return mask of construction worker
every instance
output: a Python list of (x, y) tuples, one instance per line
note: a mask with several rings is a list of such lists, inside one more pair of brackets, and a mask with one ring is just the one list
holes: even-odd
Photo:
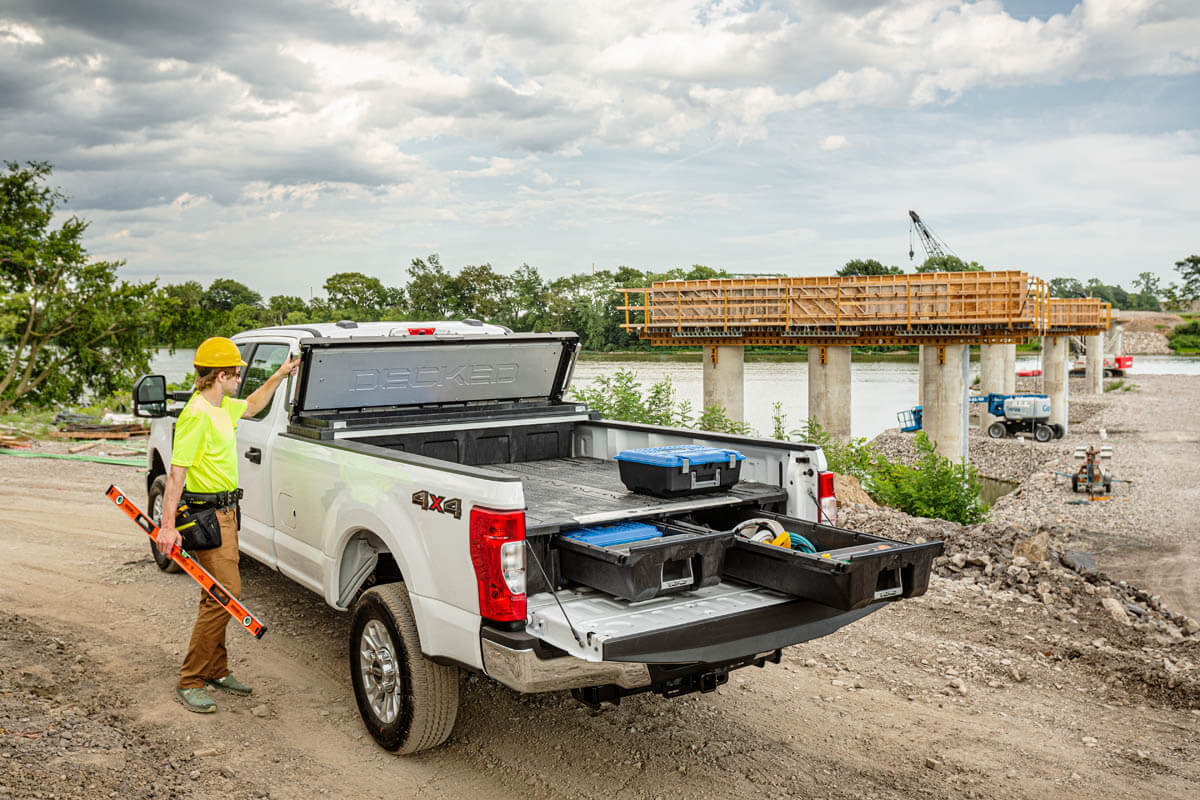
[[(234, 596), (240, 598), (237, 503), (240, 497), (235, 433), (238, 421), (244, 415), (256, 416), (270, 401), (281, 380), (296, 373), (300, 360), (289, 357), (266, 381), (244, 400), (236, 397), (245, 364), (234, 342), (222, 336), (206, 339), (195, 353), (196, 389), (179, 416), (174, 433), (171, 463), (163, 499), (163, 514), (156, 546), (167, 555), (183, 542), (175, 523), (181, 499), (189, 513), (204, 519), (213, 533), (205, 543), (210, 549), (188, 549), (190, 554)], [(202, 591), (199, 611), (174, 695), (190, 712), (213, 713), (217, 708), (205, 687), (245, 696), (253, 690), (235, 678), (228, 667), (224, 633), (230, 615), (212, 598)], [(219, 528), (219, 545), (214, 547), (211, 540)]]

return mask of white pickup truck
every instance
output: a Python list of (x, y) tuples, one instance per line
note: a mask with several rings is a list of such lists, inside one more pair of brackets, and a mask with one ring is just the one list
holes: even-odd
[[(941, 543), (905, 544), (837, 528), (833, 481), (819, 447), (607, 420), (566, 397), (579, 347), (574, 333), (525, 334), (467, 319), (461, 322), (338, 323), (253, 330), (233, 337), (248, 365), (240, 394), (248, 395), (293, 352), (302, 364), (262, 412), (236, 426), (242, 489), (240, 550), (322, 596), (332, 608), (351, 611), (349, 674), (364, 723), (381, 746), (410, 754), (446, 741), (457, 715), (459, 670), (477, 671), (521, 693), (567, 690), (592, 705), (649, 690), (668, 697), (716, 689), (733, 669), (779, 661), (782, 648), (828, 634), (891, 602), (923, 593)], [(666, 498), (631, 492), (622, 484), (614, 457), (622, 450), (695, 443), (743, 453), (740, 481), (726, 489)], [(134, 389), (135, 413), (155, 419), (148, 453), (148, 507), (159, 520), (174, 426), (164, 376), (145, 376)], [(587, 545), (564, 535), (583, 527), (649, 522), (667, 535), (622, 549)], [(745, 538), (733, 531), (747, 526), (804, 535), (826, 558)]]

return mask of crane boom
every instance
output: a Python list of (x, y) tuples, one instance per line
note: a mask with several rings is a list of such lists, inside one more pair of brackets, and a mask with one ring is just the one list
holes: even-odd
[[(941, 245), (914, 210), (909, 210), (908, 213), (912, 221), (912, 225), (918, 232), (928, 257), (943, 257), (946, 255)], [(910, 243), (910, 250), (909, 255), (911, 260), (913, 256), (912, 248)]]

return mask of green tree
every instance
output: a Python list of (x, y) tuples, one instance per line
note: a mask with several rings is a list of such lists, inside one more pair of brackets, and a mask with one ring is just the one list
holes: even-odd
[(840, 277), (857, 276), (903, 274), (903, 270), (897, 266), (886, 266), (874, 259), (853, 259), (845, 263), (845, 265), (835, 273)]
[(182, 284), (164, 285), (154, 297), (153, 316), (156, 322), (158, 342), (173, 348), (196, 346), (212, 328), (212, 318), (215, 313), (203, 307), (204, 288), (198, 281), (188, 281)]
[(56, 230), (50, 226), (54, 215), (68, 199), (61, 191), (46, 185), (53, 168), (46, 162), (5, 162), (6, 171), (0, 178), (0, 414), (25, 405), (74, 402), (89, 393), (99, 397), (129, 386), (134, 376), (149, 369), (149, 358), (157, 338), (150, 318), (155, 290), (154, 282), (133, 284), (116, 279), (121, 262), (90, 261), (81, 240), (89, 224), (72, 214)]
[(225, 278), (218, 278), (212, 282), (202, 298), (202, 304), (206, 309), (220, 311), (230, 311), (239, 305), (259, 306), (262, 300), (261, 295), (236, 280)]
[(1181, 275), (1182, 283), (1178, 291), (1182, 299), (1190, 301), (1200, 299), (1200, 255), (1193, 254), (1182, 260), (1175, 262), (1175, 269)]
[(1060, 278), (1051, 278), (1048, 286), (1051, 297), (1060, 298), (1087, 297), (1087, 291), (1083, 285), (1078, 279), (1072, 278)]
[(330, 275), (323, 284), (331, 308), (343, 311), (358, 320), (378, 320), (389, 305), (392, 297), (380, 279), (357, 272), (343, 272)]
[(486, 263), (481, 265), (469, 265), (462, 268), (457, 275), (449, 281), (447, 302), (451, 316), (462, 318), (473, 318), (504, 325), (512, 325), (516, 317), (515, 297), (510, 279), (495, 272), (491, 265)]
[(547, 288), (537, 269), (524, 263), (512, 275), (511, 281), (516, 312), (511, 325), (515, 330), (530, 331), (543, 331), (548, 330), (546, 323), (548, 316), (546, 308), (548, 300)]
[(409, 278), (407, 289), (410, 311), (415, 319), (439, 320), (446, 319), (450, 310), (450, 300), (449, 291), (452, 278), (441, 265), (438, 254), (431, 254), (427, 259), (413, 258), (408, 270)]
[(290, 323), (287, 321), (292, 314), (297, 313), (302, 315), (298, 322), (306, 321), (308, 309), (307, 305), (303, 299), (297, 296), (275, 295), (270, 298), (267, 305), (267, 310), (272, 324), (278, 325), (289, 324), (298, 324), (294, 322)]
[(1133, 285), (1137, 291), (1136, 300), (1136, 309), (1156, 311), (1161, 309), (1159, 298), (1161, 292), (1160, 277), (1151, 272), (1147, 271), (1139, 274)]
[(985, 268), (976, 261), (966, 262), (954, 255), (945, 255), (941, 256), (931, 256), (915, 269), (917, 273), (942, 272), (981, 271)]

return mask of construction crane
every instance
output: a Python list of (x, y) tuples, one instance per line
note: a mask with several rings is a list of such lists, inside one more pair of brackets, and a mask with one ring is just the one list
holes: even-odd
[(909, 210), (908, 213), (911, 219), (910, 230), (909, 259), (913, 261), (914, 253), (912, 235), (914, 228), (918, 233), (928, 257), (944, 257), (950, 248), (945, 242), (936, 238), (923, 222), (915, 210)]

